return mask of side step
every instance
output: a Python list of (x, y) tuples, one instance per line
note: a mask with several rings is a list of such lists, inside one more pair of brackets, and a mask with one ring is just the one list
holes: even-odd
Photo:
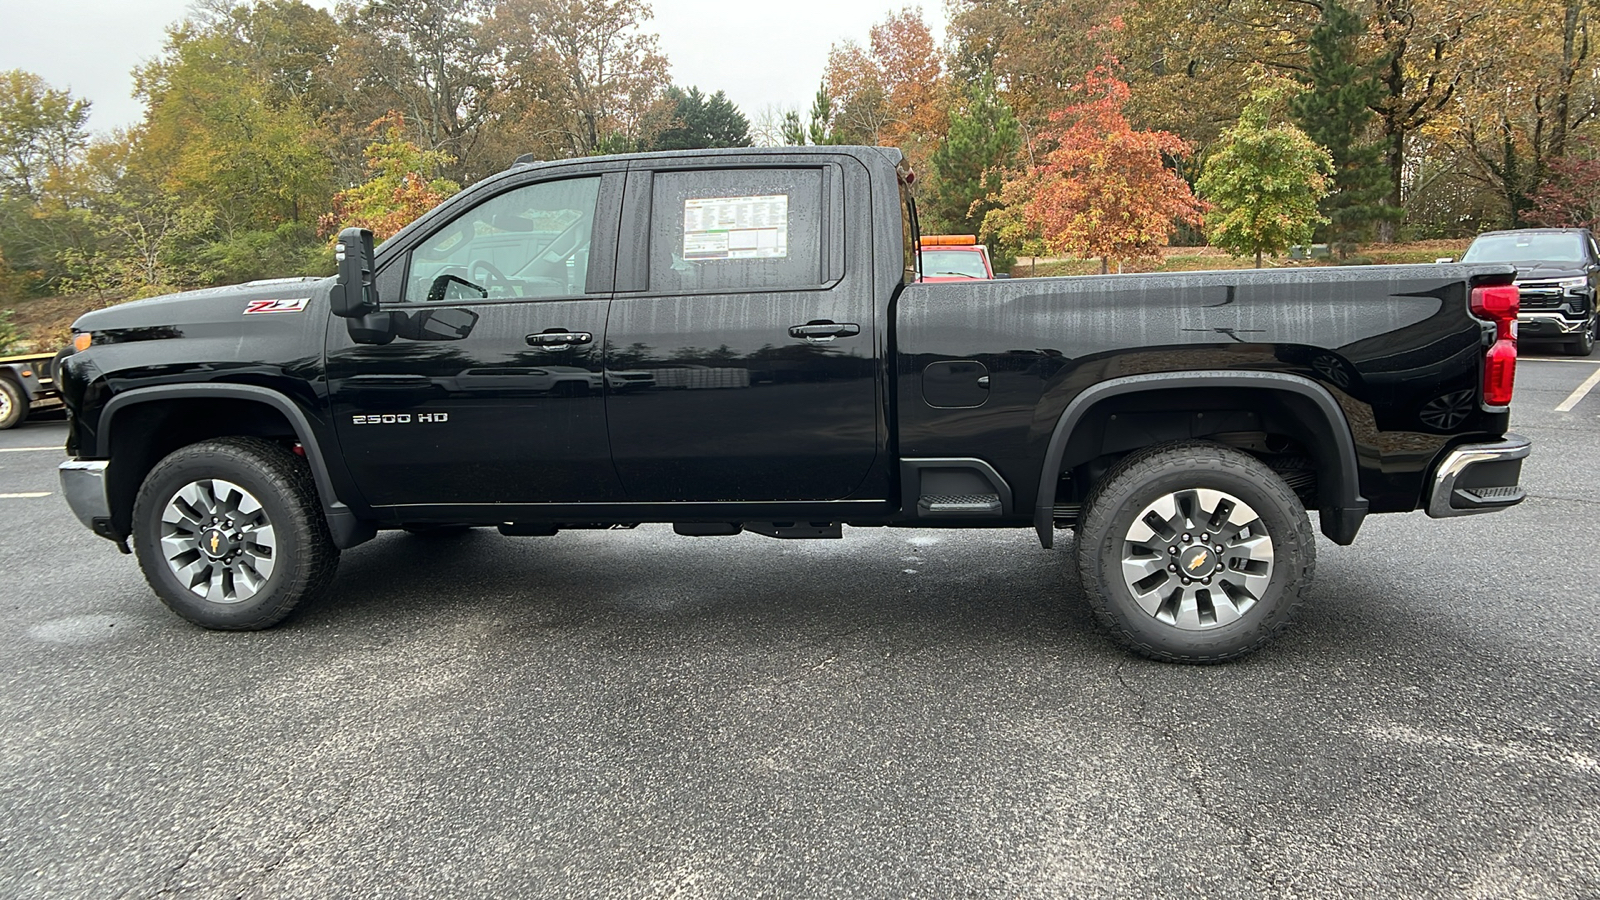
[(919, 498), (917, 507), (920, 515), (929, 516), (949, 515), (953, 516), (976, 515), (999, 515), (1003, 509), (1003, 503), (999, 494), (953, 494), (951, 495), (926, 495)]

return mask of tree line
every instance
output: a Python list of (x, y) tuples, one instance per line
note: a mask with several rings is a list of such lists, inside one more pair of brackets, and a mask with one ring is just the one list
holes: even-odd
[(144, 119), (123, 131), (90, 137), (88, 102), (23, 71), (0, 72), (0, 297), (72, 292), (141, 297), (177, 288), (328, 269), (328, 235), (349, 223), (389, 234), (460, 188), (528, 153), (546, 159), (651, 149), (854, 143), (900, 146), (916, 169), (925, 230), (983, 234), (1003, 258), (1022, 251), (1069, 253), (1119, 264), (1148, 258), (1171, 241), (1210, 242), (1242, 255), (1279, 252), (1290, 243), (1323, 240), (1345, 249), (1365, 242), (1469, 235), (1487, 227), (1594, 223), (1600, 216), (1600, 152), (1589, 137), (1600, 102), (1588, 28), (1600, 0), (1291, 0), (951, 0), (949, 31), (941, 47), (917, 9), (890, 12), (865, 35), (843, 36), (821, 63), (818, 91), (806, 110), (767, 105), (750, 120), (720, 92), (672, 84), (645, 0), (347, 0), (331, 13), (295, 0), (204, 0), (169, 31), (163, 53), (133, 73)]

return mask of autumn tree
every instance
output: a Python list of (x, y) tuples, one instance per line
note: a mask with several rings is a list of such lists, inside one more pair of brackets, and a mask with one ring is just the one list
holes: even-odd
[(720, 90), (708, 97), (695, 86), (685, 90), (669, 85), (664, 98), (670, 113), (670, 123), (653, 138), (651, 150), (678, 150), (750, 146), (749, 121)]
[(1175, 221), (1198, 225), (1203, 221), (1203, 206), (1185, 181), (1165, 163), (1165, 158), (1186, 159), (1192, 150), (1184, 141), (1169, 132), (1135, 131), (1122, 111), (1129, 97), (1128, 86), (1105, 67), (1090, 72), (1078, 94), (1080, 102), (1051, 114), (1039, 136), (1041, 161), (1010, 180), (1002, 187), (1002, 199), (1006, 206), (1020, 207), (1023, 221), (1038, 231), (1049, 251), (1100, 259), (1103, 274), (1112, 262), (1155, 259), (1172, 234)]
[(1367, 58), (1361, 41), (1366, 29), (1359, 16), (1336, 0), (1323, 0), (1320, 19), (1310, 36), (1305, 68), (1299, 77), (1306, 89), (1289, 100), (1295, 122), (1310, 139), (1328, 151), (1333, 165), (1333, 184), (1321, 203), (1321, 212), (1327, 220), (1329, 240), (1342, 249), (1370, 236), (1374, 222), (1397, 215), (1399, 208), (1382, 204), (1387, 188), (1381, 142), (1371, 139), (1375, 118), (1371, 108), (1378, 100), (1383, 88), (1377, 80), (1383, 61)]
[(1580, 137), (1571, 142), (1565, 155), (1551, 162), (1548, 177), (1533, 196), (1526, 218), (1530, 224), (1551, 227), (1582, 227), (1600, 233), (1600, 148), (1592, 141)]
[[(1589, 0), (1532, 3), (1521, 0), (1490, 0), (1496, 6), (1495, 27), (1476, 30), (1464, 44), (1464, 50), (1475, 62), (1462, 81), (1443, 131), (1462, 147), (1477, 179), (1497, 194), (1504, 206), (1504, 223), (1514, 228), (1528, 224), (1535, 200), (1574, 136), (1600, 113), (1600, 97), (1588, 35), (1591, 14), (1600, 6)], [(1501, 30), (1515, 31), (1518, 41), (1503, 41)]]
[(653, 14), (645, 0), (500, 0), (489, 23), (496, 44), (507, 98), (506, 114), (515, 121), (510, 133), (521, 136), (534, 150), (574, 156), (636, 148), (651, 137), (641, 131), (647, 114), (669, 85), (667, 60), (659, 49), (657, 36), (643, 29)]
[(36, 74), (14, 69), (0, 74), (0, 195), (32, 201), (37, 200), (47, 178), (54, 172), (65, 168), (86, 143), (90, 102), (73, 96), (67, 91), (53, 88)]
[(366, 123), (395, 110), (403, 113), (412, 137), (425, 149), (441, 151), (455, 161), (450, 170), (436, 174), (472, 181), (504, 165), (487, 145), (486, 127), (496, 111), (497, 51), (484, 20), (497, 5), (491, 0), (368, 0), (348, 14), (346, 28), (350, 36), (337, 68), (340, 79), (357, 86), (347, 130), (363, 134)]
[(450, 163), (441, 151), (424, 150), (405, 138), (406, 130), (403, 115), (396, 113), (371, 123), (369, 131), (375, 138), (364, 151), (371, 177), (365, 182), (333, 196), (332, 210), (320, 219), (320, 233), (325, 237), (335, 235), (344, 227), (360, 227), (370, 229), (380, 241), (388, 238), (459, 190), (459, 184), (432, 175)]
[(1088, 72), (1104, 64), (1106, 56), (1106, 29), (1119, 23), (1121, 15), (1132, 3), (1127, 0), (958, 0), (952, 4), (948, 38), (953, 48), (952, 67), (958, 80), (970, 82), (991, 72), (1026, 133), (1047, 126), (1049, 115), (1071, 103)]
[(1224, 132), (1214, 153), (1208, 159), (1198, 185), (1201, 196), (1214, 207), (1207, 218), (1207, 240), (1235, 256), (1254, 253), (1256, 269), (1261, 267), (1263, 253), (1281, 253), (1293, 243), (1309, 243), (1316, 225), (1328, 221), (1318, 213), (1318, 202), (1327, 194), (1332, 166), (1331, 155), (1293, 124), (1273, 121), (1273, 111), (1281, 106), (1291, 86), (1267, 81), (1256, 90), (1236, 125)]
[(56, 254), (60, 246), (76, 237), (77, 217), (46, 215), (46, 209), (60, 209), (53, 196), (64, 174), (80, 159), (87, 140), (86, 125), (90, 102), (50, 86), (37, 75), (19, 70), (0, 73), (0, 254), (7, 262), (0, 272), (11, 292), (42, 293), (56, 288), (65, 273)]
[(833, 106), (829, 124), (837, 142), (901, 147), (916, 167), (924, 165), (947, 127), (947, 115), (943, 97), (948, 85), (932, 34), (919, 9), (908, 7), (872, 26), (868, 47), (848, 40), (831, 48), (824, 75), (825, 88)]

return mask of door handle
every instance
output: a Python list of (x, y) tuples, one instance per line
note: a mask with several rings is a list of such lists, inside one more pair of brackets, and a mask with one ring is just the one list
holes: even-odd
[(787, 333), (792, 337), (813, 341), (828, 341), (834, 338), (854, 336), (860, 334), (860, 326), (853, 323), (836, 323), (825, 320), (814, 320), (804, 325), (790, 326)]
[(528, 345), (540, 348), (551, 348), (591, 343), (593, 339), (592, 333), (586, 332), (570, 332), (564, 331), (548, 331), (540, 333), (526, 335), (525, 340)]

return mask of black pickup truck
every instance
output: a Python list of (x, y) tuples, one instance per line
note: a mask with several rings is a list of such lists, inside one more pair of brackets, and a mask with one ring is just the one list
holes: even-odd
[(842, 525), (1032, 529), (1049, 549), (1059, 527), (1076, 530), (1074, 560), (1090, 603), (1118, 640), (1153, 659), (1210, 663), (1248, 653), (1285, 627), (1302, 601), (1315, 568), (1311, 509), (1332, 541), (1349, 545), (1367, 513), (1421, 510), (1440, 518), (1513, 506), (1528, 442), (1508, 433), (1518, 298), (1511, 265), (1450, 265), (919, 283), (913, 176), (893, 149), (833, 147), (667, 153), (517, 165), (460, 193), (372, 251), (372, 235), (349, 228), (339, 238), (339, 275), (184, 293), (85, 314), (60, 377), (72, 419), (62, 487), (77, 516), (98, 534), (133, 549), (154, 592), (179, 615), (212, 629), (267, 628), (330, 583), (339, 553), (391, 528), (422, 535), (480, 525), (523, 536), (661, 521), (690, 536), (841, 537)]

